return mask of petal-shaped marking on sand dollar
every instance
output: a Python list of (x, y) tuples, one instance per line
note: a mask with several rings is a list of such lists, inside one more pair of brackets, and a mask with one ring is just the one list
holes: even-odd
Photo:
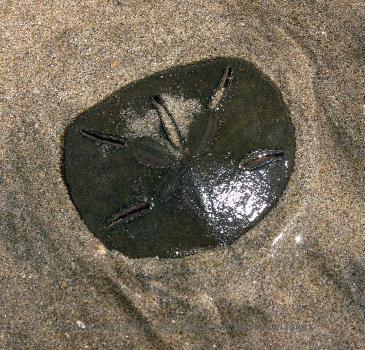
[(158, 168), (165, 168), (173, 165), (177, 160), (167, 149), (153, 140), (144, 137), (133, 140), (131, 143), (132, 150), (135, 160), (139, 163), (146, 166)]
[(146, 202), (137, 202), (132, 205), (126, 208), (121, 209), (121, 210), (114, 214), (108, 222), (107, 225), (108, 228), (112, 228), (119, 224), (127, 222), (141, 216), (145, 214), (150, 207), (150, 203)]
[(116, 147), (122, 147), (126, 145), (126, 140), (123, 138), (116, 135), (105, 133), (98, 131), (87, 129), (82, 129), (80, 132), (83, 136), (89, 139), (98, 143), (107, 144)]
[(189, 134), (189, 139), (188, 143), (189, 151), (191, 155), (198, 155), (202, 153), (212, 144), (217, 133), (218, 126), (218, 122), (217, 118), (210, 113), (207, 114), (207, 115), (194, 121)]
[(281, 150), (257, 150), (253, 152), (252, 152), (243, 159), (240, 163), (240, 165), (243, 169), (250, 170), (256, 169), (262, 167), (262, 166), (274, 161), (281, 160), (279, 159), (284, 159), (285, 155), (285, 152)]
[(181, 132), (178, 127), (174, 118), (167, 108), (163, 99), (161, 96), (154, 96), (151, 100), (152, 105), (157, 111), (161, 121), (161, 125), (169, 141), (174, 148), (178, 149), (182, 149), (184, 141)]
[(151, 257), (178, 257), (196, 253), (200, 250), (230, 244), (261, 220), (278, 201), (288, 182), (294, 163), (295, 137), (289, 114), (279, 91), (273, 83), (253, 66), (242, 60), (231, 58), (220, 58), (169, 69), (128, 85), (78, 117), (67, 130), (65, 138), (64, 177), (72, 200), (89, 230), (110, 249), (118, 250), (132, 258)]
[(233, 71), (232, 67), (226, 67), (220, 81), (219, 81), (218, 85), (214, 91), (211, 98), (208, 106), (210, 110), (215, 110), (219, 108), (226, 94), (231, 82), (233, 78)]

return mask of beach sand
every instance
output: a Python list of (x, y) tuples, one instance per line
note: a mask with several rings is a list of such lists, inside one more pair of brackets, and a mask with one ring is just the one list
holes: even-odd
[[(361, 1), (213, 1), (52, 1), (0, 1), (0, 322), (0, 349), (365, 349), (364, 164), (365, 3)], [(63, 136), (66, 128), (80, 113), (127, 84), (169, 67), (221, 56), (240, 57), (252, 63), (274, 81), (281, 90), (295, 127), (297, 144), (295, 169), (285, 193), (276, 207), (254, 228), (229, 247), (215, 249), (180, 259), (129, 259), (117, 252), (109, 251), (87, 230), (70, 199), (62, 175)]]

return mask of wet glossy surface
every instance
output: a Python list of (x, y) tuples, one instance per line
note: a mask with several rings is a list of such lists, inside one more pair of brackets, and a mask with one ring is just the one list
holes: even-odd
[(277, 201), (285, 188), (292, 170), (295, 146), (294, 131), (286, 108), (276, 87), (253, 67), (238, 59), (218, 59), (170, 69), (156, 74), (120, 90), (106, 100), (79, 116), (66, 132), (64, 175), (72, 199), (86, 225), (108, 248), (118, 250), (130, 257), (177, 257), (194, 253), (200, 249), (231, 243), (259, 221)]

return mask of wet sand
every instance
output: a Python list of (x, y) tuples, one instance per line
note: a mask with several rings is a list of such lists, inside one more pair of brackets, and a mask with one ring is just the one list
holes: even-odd
[[(238, 1), (221, 1), (208, 4), (203, 1), (102, 1), (45, 3), (38, 1), (5, 2), (0, 3), (0, 258), (0, 347), (6, 349), (207, 349), (360, 349), (365, 347), (364, 170), (364, 29), (365, 5), (362, 1), (300, 2), (278, 1), (242, 4)], [(216, 249), (180, 259), (127, 259), (120, 253), (107, 251), (84, 225), (70, 199), (62, 177), (62, 150), (64, 131), (77, 115), (128, 83), (169, 67), (220, 56), (240, 57), (254, 64), (273, 80), (281, 90), (295, 126), (297, 145), (295, 169), (285, 194), (265, 219), (230, 247)]]

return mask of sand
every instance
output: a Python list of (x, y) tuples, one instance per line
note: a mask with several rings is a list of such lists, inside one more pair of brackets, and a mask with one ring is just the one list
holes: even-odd
[[(0, 3), (0, 348), (5, 349), (359, 349), (365, 348), (364, 137), (364, 35), (365, 3), (361, 1), (214, 1), (67, 1), (5, 1)], [(278, 85), (288, 106), (296, 130), (297, 146), (295, 170), (284, 196), (264, 220), (230, 247), (216, 249), (180, 259), (127, 259), (122, 254), (106, 250), (86, 228), (70, 200), (61, 174), (63, 137), (65, 129), (77, 115), (124, 85), (168, 67), (218, 56), (240, 57), (252, 62)]]

